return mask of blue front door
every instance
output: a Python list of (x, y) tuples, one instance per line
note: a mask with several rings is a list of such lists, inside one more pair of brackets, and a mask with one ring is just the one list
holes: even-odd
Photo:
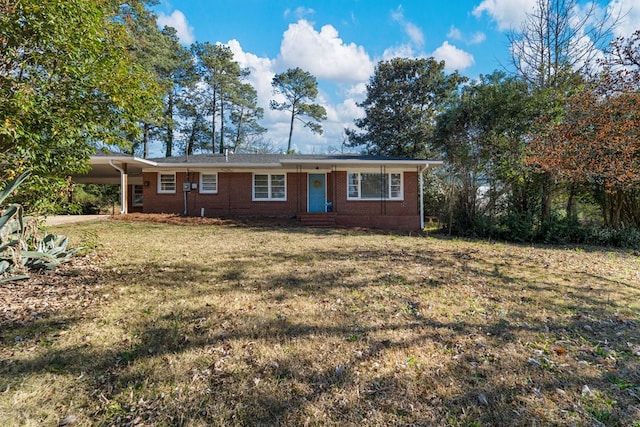
[(308, 212), (326, 212), (326, 178), (325, 174), (308, 174)]

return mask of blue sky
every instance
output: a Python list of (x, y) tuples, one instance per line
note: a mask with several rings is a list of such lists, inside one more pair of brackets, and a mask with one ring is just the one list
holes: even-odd
[[(258, 91), (259, 103), (266, 110), (262, 125), (269, 130), (265, 137), (275, 148), (285, 148), (288, 131), (288, 119), (285, 113), (268, 110), (268, 102), (273, 98), (271, 80), (275, 74), (297, 66), (313, 74), (318, 80), (320, 94), (317, 101), (327, 109), (328, 119), (323, 125), (324, 135), (315, 135), (300, 126), (294, 128), (293, 147), (301, 153), (322, 153), (340, 149), (344, 127), (354, 127), (353, 120), (362, 116), (362, 110), (355, 105), (366, 97), (365, 85), (371, 76), (376, 63), (396, 56), (409, 57), (432, 57), (445, 61), (447, 72), (456, 70), (472, 79), (499, 69), (509, 69), (509, 49), (506, 34), (511, 28), (518, 28), (527, 11), (531, 10), (536, 0), (415, 0), (400, 2), (381, 0), (310, 0), (302, 2), (279, 0), (163, 0), (154, 8), (160, 25), (168, 25), (177, 29), (182, 43), (188, 45), (195, 41), (228, 44), (239, 64), (252, 70), (250, 81)], [(596, 0), (600, 8), (626, 12), (616, 31), (616, 35), (627, 36), (640, 27), (640, 0)]]

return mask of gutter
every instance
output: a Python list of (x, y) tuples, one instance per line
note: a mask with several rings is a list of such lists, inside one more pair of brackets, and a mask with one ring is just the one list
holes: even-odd
[(120, 172), (121, 180), (121, 207), (120, 214), (127, 214), (126, 185), (126, 174), (124, 170), (118, 166), (113, 163), (113, 160), (109, 160), (109, 164), (114, 168)]

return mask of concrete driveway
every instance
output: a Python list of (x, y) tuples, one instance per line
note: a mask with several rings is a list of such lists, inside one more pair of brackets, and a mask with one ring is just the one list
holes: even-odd
[(68, 224), (80, 222), (94, 221), (101, 220), (105, 220), (109, 218), (109, 215), (57, 215), (47, 217), (45, 221), (46, 226), (51, 226)]

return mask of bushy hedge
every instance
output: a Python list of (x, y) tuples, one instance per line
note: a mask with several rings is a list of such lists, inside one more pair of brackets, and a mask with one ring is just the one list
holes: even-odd
[[(488, 217), (479, 215), (464, 229), (455, 227), (451, 230), (453, 234), (478, 238), (485, 238), (517, 242), (545, 243), (556, 244), (579, 244), (636, 249), (640, 249), (640, 230), (632, 227), (615, 228), (606, 226), (581, 224), (576, 217), (553, 217), (550, 223), (543, 225), (536, 223), (535, 217), (532, 213), (526, 214), (513, 214), (506, 215), (493, 223)], [(448, 224), (443, 224), (443, 230), (448, 231)]]

